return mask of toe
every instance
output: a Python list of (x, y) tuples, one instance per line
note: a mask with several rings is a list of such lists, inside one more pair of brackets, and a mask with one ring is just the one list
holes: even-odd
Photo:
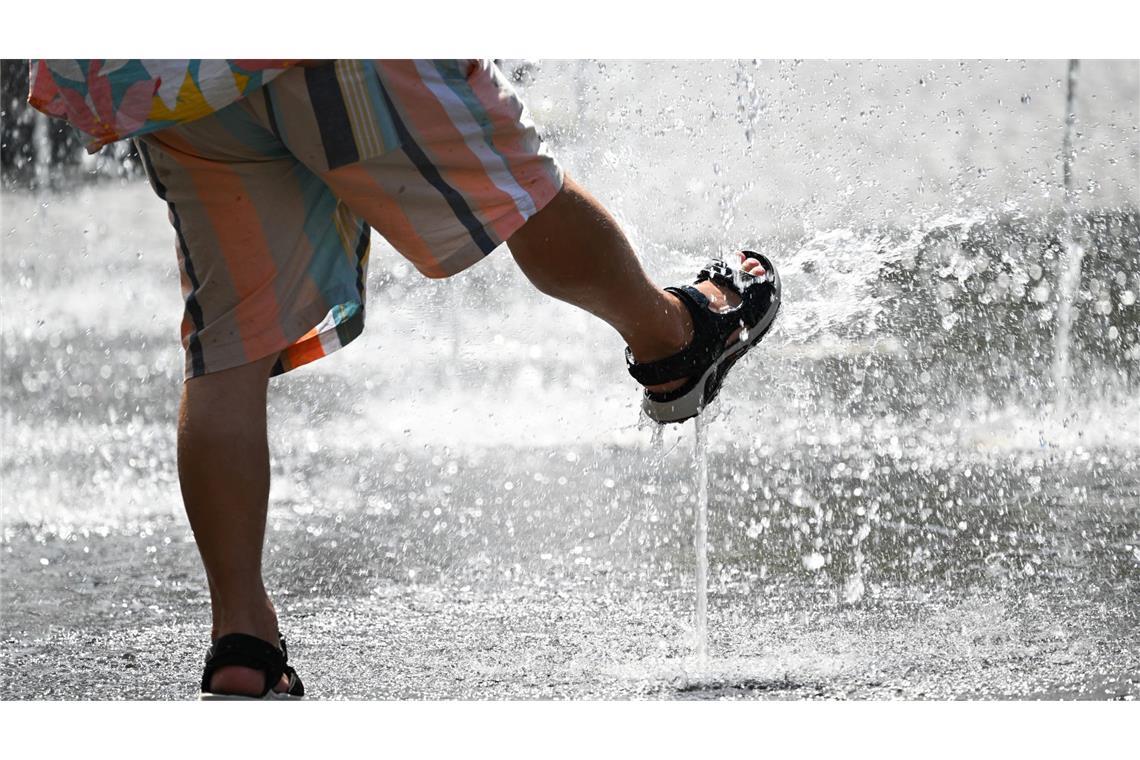
[(762, 264), (759, 260), (752, 258), (745, 258), (743, 261), (742, 267), (745, 272), (758, 276), (763, 274), (765, 270)]

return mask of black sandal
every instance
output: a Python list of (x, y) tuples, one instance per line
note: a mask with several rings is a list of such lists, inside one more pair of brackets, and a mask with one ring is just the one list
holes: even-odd
[[(237, 700), (295, 700), (304, 698), (304, 687), (295, 670), (287, 664), (287, 651), (284, 637), (279, 638), (280, 648), (254, 636), (238, 633), (221, 636), (210, 647), (206, 656), (199, 699), (204, 701)], [(258, 696), (218, 693), (209, 691), (211, 677), (218, 669), (226, 666), (241, 666), (263, 671), (265, 678), (265, 690)], [(274, 688), (283, 674), (288, 679), (288, 689), (283, 692), (275, 692)]]
[[(771, 260), (762, 254), (744, 250), (745, 257), (759, 260), (765, 271), (761, 276), (755, 276), (720, 260), (713, 261), (699, 273), (694, 285), (708, 280), (736, 292), (741, 298), (740, 305), (721, 313), (711, 311), (706, 295), (693, 286), (671, 287), (665, 289), (678, 296), (692, 316), (694, 334), (691, 343), (675, 355), (638, 365), (627, 347), (626, 355), (629, 372), (641, 385), (657, 385), (688, 378), (688, 383), (664, 393), (644, 392), (641, 409), (652, 420), (661, 424), (684, 421), (696, 416), (717, 397), (729, 368), (767, 334), (779, 310), (781, 297), (780, 278)], [(738, 329), (742, 330), (736, 341), (726, 346), (727, 338)]]

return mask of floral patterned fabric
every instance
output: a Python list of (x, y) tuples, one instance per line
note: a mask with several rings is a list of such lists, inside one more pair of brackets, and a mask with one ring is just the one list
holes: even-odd
[(94, 152), (108, 143), (201, 118), (221, 109), (263, 86), (300, 60), (215, 59), (111, 60), (88, 59), (74, 60), (55, 59), (30, 61), (29, 104), (47, 115), (64, 119), (88, 137), (88, 151)]

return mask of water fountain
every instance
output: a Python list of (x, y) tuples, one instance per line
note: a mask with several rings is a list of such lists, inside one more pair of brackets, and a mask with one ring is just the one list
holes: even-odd
[[(1095, 296), (1089, 307), (1049, 285), (1058, 225), (1045, 188), (1056, 185), (1056, 62), (547, 62), (520, 88), (569, 171), (616, 212), (657, 280), (682, 283), (709, 257), (746, 243), (767, 246), (781, 266), (788, 307), (780, 327), (728, 379), (716, 421), (639, 429), (636, 391), (623, 367), (621, 340), (587, 315), (534, 293), (503, 250), (447, 284), (416, 278), (378, 237), (371, 257), (369, 326), (353, 346), (271, 383), (273, 475), (266, 566), (295, 662), (320, 698), (966, 698), (1137, 695), (1140, 561), (1138, 396), (1140, 259), (1135, 164), (1138, 71), (1121, 62), (1081, 61), (1080, 134), (1069, 86), (1066, 233), (1078, 255), (1053, 264), (1072, 287)], [(53, 188), (47, 216), (34, 192), (5, 191), (0, 296), (4, 574), (0, 653), (9, 698), (77, 698), (92, 681), (124, 698), (185, 698), (209, 628), (208, 599), (179, 499), (173, 440), (181, 369), (176, 330), (182, 304), (166, 210), (136, 178)], [(1120, 390), (1119, 394), (1068, 394), (1064, 435), (1041, 435), (1040, 411), (1054, 401), (1058, 381)], [(448, 379), (454, 360), (467, 363), (460, 382)]]

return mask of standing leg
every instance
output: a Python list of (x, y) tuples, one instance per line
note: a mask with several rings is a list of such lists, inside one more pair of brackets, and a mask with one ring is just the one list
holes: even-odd
[[(138, 141), (140, 156), (155, 193), (166, 203), (175, 234), (185, 311), (182, 328), (186, 376), (178, 425), (178, 466), (183, 498), (207, 576), (213, 613), (212, 640), (239, 633), (279, 646), (277, 618), (261, 579), (270, 474), (266, 429), (266, 393), (269, 374), (286, 372), (322, 357), (353, 339), (361, 331), (369, 231), (281, 142), (275, 112), (289, 134), (319, 133), (318, 122), (304, 119), (310, 112), (283, 100), (273, 112), (267, 87), (215, 114), (146, 135)], [(259, 695), (265, 690), (265, 662), (274, 663), (273, 653), (255, 656), (231, 639), (219, 660), (253, 667), (211, 667), (206, 692)], [(283, 73), (280, 79), (297, 81), (308, 92), (306, 69)], [(278, 686), (298, 696), (299, 684), (290, 675)]]
[[(275, 644), (278, 636), (277, 617), (263, 585), (261, 566), (269, 488), (269, 457), (266, 428), (267, 383), (276, 355), (252, 363), (189, 379), (184, 386), (178, 426), (178, 469), (184, 503), (211, 587), (214, 638), (231, 633), (245, 633)], [(221, 669), (213, 676), (212, 690), (221, 693), (258, 694), (263, 690), (264, 674), (257, 670), (235, 666)]]

